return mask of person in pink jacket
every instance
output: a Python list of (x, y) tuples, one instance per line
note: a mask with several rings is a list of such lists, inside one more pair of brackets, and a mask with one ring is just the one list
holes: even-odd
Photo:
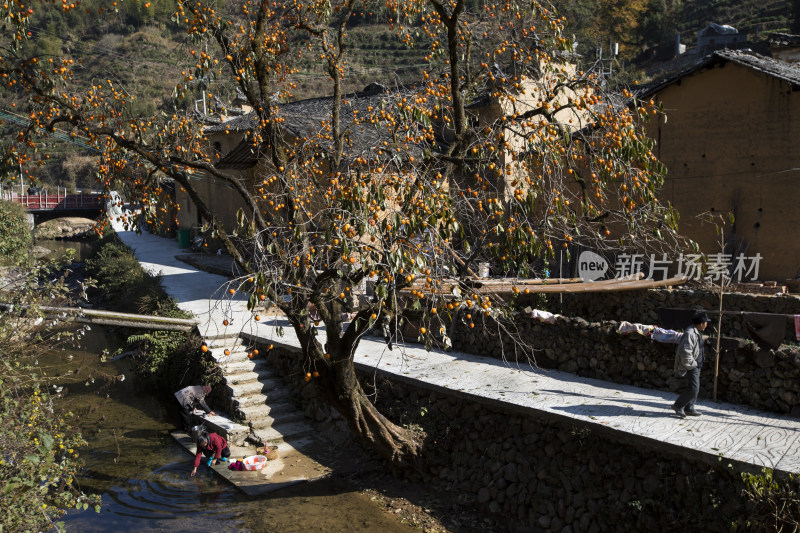
[(210, 465), (214, 465), (223, 458), (227, 459), (230, 455), (230, 451), (226, 439), (215, 433), (204, 433), (199, 434), (197, 441), (197, 449), (191, 474), (191, 476), (195, 476), (198, 467), (203, 456), (212, 458)]

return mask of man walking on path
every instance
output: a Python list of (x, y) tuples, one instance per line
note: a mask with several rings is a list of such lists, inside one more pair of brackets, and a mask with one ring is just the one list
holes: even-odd
[(182, 389), (174, 394), (180, 406), (181, 415), (184, 428), (188, 433), (192, 425), (192, 421), (191, 416), (194, 409), (198, 407), (204, 410), (207, 414), (212, 415), (216, 414), (208, 407), (205, 401), (205, 397), (211, 392), (211, 386), (189, 386)]
[(697, 310), (692, 318), (692, 325), (686, 329), (676, 352), (674, 364), (674, 370), (677, 376), (686, 376), (686, 388), (671, 407), (681, 419), (687, 416), (701, 416), (695, 409), (695, 405), (700, 387), (700, 373), (704, 358), (704, 344), (702, 332), (706, 329), (709, 319), (705, 311)]

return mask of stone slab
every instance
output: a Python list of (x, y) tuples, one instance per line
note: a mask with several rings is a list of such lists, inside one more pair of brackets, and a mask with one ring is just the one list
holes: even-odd
[(211, 431), (215, 432), (223, 436), (230, 442), (243, 442), (250, 432), (249, 427), (235, 422), (229, 418), (218, 413), (214, 415), (200, 414), (195, 413), (193, 417), (196, 424), (203, 424)]
[[(198, 468), (197, 475), (201, 475), (207, 468), (242, 492), (251, 496), (261, 495), (279, 490), (301, 483), (325, 477), (330, 474), (330, 469), (326, 468), (296, 449), (290, 443), (278, 443), (278, 459), (269, 462), (263, 469), (256, 471), (233, 471), (228, 468), (230, 462), (222, 462), (210, 467), (203, 460)], [(173, 438), (187, 450), (187, 475), (189, 475), (196, 450), (196, 445), (190, 436), (183, 432), (176, 431), (171, 434)], [(251, 447), (239, 447), (230, 445), (231, 455), (231, 460), (241, 459), (255, 454), (255, 449)]]

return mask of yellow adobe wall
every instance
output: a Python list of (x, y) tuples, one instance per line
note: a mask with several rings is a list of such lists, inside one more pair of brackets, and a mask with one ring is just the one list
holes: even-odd
[(800, 220), (800, 151), (798, 145), (800, 130), (800, 92), (784, 81), (732, 63), (688, 75), (659, 93), (656, 99), (663, 103), (667, 118), (648, 124), (649, 134), (657, 141), (656, 154), (669, 170), (660, 198), (670, 201), (681, 214), (680, 231), (698, 242), (705, 253), (719, 253), (718, 239), (713, 225), (698, 223), (695, 216), (706, 211), (734, 212), (736, 234), (744, 240), (747, 256), (762, 255), (759, 280), (782, 280), (795, 277), (800, 267), (800, 241), (794, 234)]
[[(491, 124), (502, 116), (506, 116), (516, 114), (520, 116), (541, 106), (540, 98), (549, 96), (543, 93), (551, 88), (557, 83), (554, 79), (555, 73), (546, 73), (541, 79), (526, 78), (521, 84), (521, 90), (511, 98), (507, 98), (500, 102), (496, 101), (486, 107), (477, 110), (479, 127), (484, 127)], [(587, 123), (588, 111), (577, 111), (573, 109), (567, 109), (557, 112), (554, 117), (556, 122), (571, 131), (575, 131), (584, 127)], [(526, 138), (508, 129), (506, 141), (509, 147), (500, 155), (501, 169), (512, 162), (510, 152), (518, 153), (526, 150)], [(562, 88), (552, 103), (554, 107), (566, 105), (570, 98), (577, 99), (578, 93), (572, 89)], [(572, 65), (552, 65), (553, 68), (565, 71), (568, 77), (576, 77), (576, 67)], [(504, 180), (507, 184), (514, 180), (515, 175), (505, 172)], [(504, 198), (509, 199), (513, 194), (513, 189), (506, 186)], [(545, 120), (541, 115), (531, 119), (533, 123), (538, 125)]]
[[(226, 230), (231, 231), (236, 225), (236, 213), (238, 209), (245, 207), (245, 203), (234, 189), (228, 184), (204, 173), (197, 172), (190, 179), (200, 196), (206, 204), (220, 219)], [(178, 226), (185, 229), (198, 227), (202, 224), (198, 217), (198, 211), (186, 192), (176, 183), (176, 201), (180, 207), (178, 215)], [(243, 134), (239, 132), (224, 133), (220, 132), (209, 136), (209, 152), (213, 154), (215, 143), (219, 143), (219, 153), (221, 157), (233, 150), (243, 139)], [(244, 177), (249, 180), (253, 174), (253, 169), (246, 171), (227, 171), (228, 175)]]
[[(224, 227), (229, 231), (236, 226), (236, 211), (246, 206), (236, 191), (229, 185), (214, 178), (204, 175), (198, 175), (190, 179), (200, 196), (206, 204), (220, 219)], [(198, 221), (198, 211), (193, 202), (191, 202), (188, 195), (182, 187), (176, 184), (176, 201), (181, 207), (178, 213), (178, 227), (184, 229), (198, 227), (202, 224)]]

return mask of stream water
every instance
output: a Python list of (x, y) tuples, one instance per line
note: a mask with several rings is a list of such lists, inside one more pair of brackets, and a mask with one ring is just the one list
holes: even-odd
[(80, 340), (80, 346), (39, 357), (39, 365), (47, 375), (56, 378), (56, 385), (64, 388), (58, 406), (73, 413), (89, 445), (79, 452), (86, 466), (79, 480), (82, 490), (102, 495), (102, 506), (99, 514), (92, 511), (69, 511), (64, 520), (68, 531), (88, 532), (103, 531), (168, 531), (172, 533), (201, 531), (297, 532), (322, 531), (412, 532), (417, 530), (382, 511), (346, 481), (335, 476), (325, 480), (303, 483), (267, 496), (247, 497), (208, 470), (200, 469), (197, 476), (190, 478), (192, 456), (169, 435), (178, 421), (177, 406), (167, 398), (157, 398), (140, 384), (131, 371), (131, 363), (127, 359), (100, 361), (104, 350), (112, 353), (124, 343), (104, 328), (95, 326)]
[(51, 251), (46, 257), (55, 259), (64, 255), (69, 250), (74, 250), (74, 261), (82, 261), (91, 256), (96, 246), (93, 241), (79, 240), (44, 240), (38, 239), (35, 244)]

